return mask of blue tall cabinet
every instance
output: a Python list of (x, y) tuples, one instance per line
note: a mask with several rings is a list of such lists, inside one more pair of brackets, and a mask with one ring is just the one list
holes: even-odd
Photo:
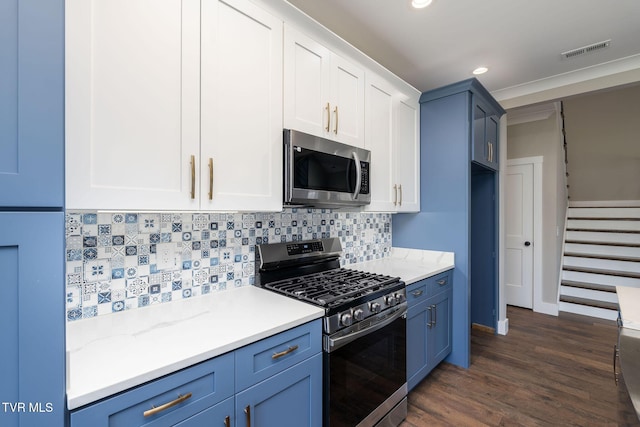
[(64, 248), (64, 0), (3, 0), (0, 4), (0, 270), (2, 274), (0, 287), (0, 425), (9, 427), (64, 426), (65, 418)]
[(472, 323), (495, 328), (496, 323), (498, 280), (498, 217), (499, 119), (505, 112), (478, 80), (474, 78), (423, 93), (420, 99), (421, 161), (421, 209), (419, 213), (395, 215), (393, 219), (393, 246), (455, 252), (455, 267), (453, 272), (452, 311), (452, 350), (446, 361), (467, 368), (470, 363), (470, 332)]

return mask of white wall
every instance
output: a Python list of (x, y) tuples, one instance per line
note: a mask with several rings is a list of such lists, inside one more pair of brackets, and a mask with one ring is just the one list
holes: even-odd
[(564, 101), (566, 135), (568, 146), (569, 195), (572, 201), (635, 200), (640, 200), (640, 85), (573, 97)]
[[(542, 246), (542, 301), (551, 304), (557, 304), (558, 282), (565, 215), (567, 205), (564, 176), (564, 158), (561, 135), (561, 125), (557, 114), (552, 114), (549, 118), (513, 125), (509, 125), (507, 135), (507, 159), (543, 156), (543, 167)], [(507, 124), (509, 119), (509, 111), (507, 117)]]

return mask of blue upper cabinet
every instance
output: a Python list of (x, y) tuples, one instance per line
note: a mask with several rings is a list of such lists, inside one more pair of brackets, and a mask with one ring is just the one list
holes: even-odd
[(0, 86), (0, 207), (62, 207), (64, 197), (64, 163), (63, 159), (64, 143), (64, 0), (3, 0), (0, 4)]
[(474, 101), (473, 111), (474, 123), (474, 129), (472, 145), (472, 161), (494, 170), (499, 170), (499, 165), (498, 144), (499, 116), (494, 111), (496, 110), (478, 96)]

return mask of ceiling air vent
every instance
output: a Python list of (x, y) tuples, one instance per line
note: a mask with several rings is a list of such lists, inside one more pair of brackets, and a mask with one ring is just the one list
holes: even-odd
[(569, 59), (578, 56), (597, 51), (609, 47), (611, 43), (611, 39), (599, 42), (586, 46), (580, 48), (574, 49), (561, 53), (562, 59)]

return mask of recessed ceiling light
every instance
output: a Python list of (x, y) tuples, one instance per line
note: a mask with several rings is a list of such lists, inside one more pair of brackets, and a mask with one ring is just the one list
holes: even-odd
[(486, 67), (479, 67), (474, 70), (473, 69), (473, 74), (476, 75), (478, 75), (486, 73), (488, 70), (488, 68)]
[(411, 5), (415, 8), (424, 8), (428, 6), (432, 3), (432, 0), (412, 0)]

